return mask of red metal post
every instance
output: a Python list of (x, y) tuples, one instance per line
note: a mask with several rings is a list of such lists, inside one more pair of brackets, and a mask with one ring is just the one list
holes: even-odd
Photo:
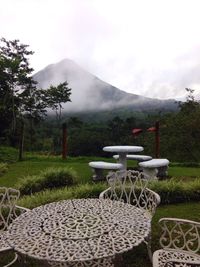
[(132, 133), (135, 139), (140, 133), (142, 133), (143, 130), (140, 128), (134, 128), (133, 130), (132, 128)]
[(67, 153), (67, 127), (66, 123), (63, 123), (62, 128), (63, 132), (62, 130), (63, 134), (62, 143), (62, 158), (65, 159), (66, 159)]

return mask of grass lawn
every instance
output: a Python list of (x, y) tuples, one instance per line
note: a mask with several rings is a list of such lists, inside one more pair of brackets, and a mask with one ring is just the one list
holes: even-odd
[(81, 157), (79, 158), (69, 158), (65, 160), (63, 160), (57, 157), (35, 157), (33, 158), (28, 158), (27, 160), (19, 162), (16, 162), (9, 165), (9, 169), (4, 175), (0, 177), (0, 186), (7, 186), (14, 187), (18, 180), (23, 177), (25, 176), (39, 174), (40, 172), (41, 171), (51, 167), (67, 167), (65, 166), (71, 167), (75, 170), (76, 170), (79, 175), (80, 179), (79, 183), (85, 183), (89, 181), (92, 174), (91, 168), (88, 166), (88, 162), (93, 160), (93, 159)]
[[(37, 174), (41, 171), (47, 168), (52, 167), (59, 167), (66, 166), (71, 167), (76, 170), (79, 176), (79, 183), (83, 184), (88, 183), (92, 183), (92, 178), (91, 180), (92, 173), (91, 169), (88, 165), (89, 162), (95, 160), (103, 160), (108, 161), (108, 159), (97, 158), (91, 157), (84, 157), (70, 158), (63, 160), (57, 157), (41, 157), (37, 156), (33, 157), (29, 156), (25, 161), (17, 162), (10, 164), (8, 170), (5, 174), (0, 177), (0, 186), (6, 186), (15, 187), (15, 185), (20, 178), (29, 175)], [(160, 233), (158, 225), (158, 220), (163, 217), (175, 217), (189, 219), (193, 220), (200, 221), (200, 202), (189, 203), (170, 205), (165, 205), (158, 207), (158, 208), (152, 222), (152, 231), (153, 241), (152, 243), (153, 251), (159, 247), (158, 240)], [(125, 254), (124, 255), (125, 266), (128, 267), (149, 267), (152, 265), (149, 261), (145, 245), (141, 245), (132, 251)], [(196, 168), (175, 166), (171, 166), (169, 169), (169, 176), (178, 177), (176, 178), (186, 182), (188, 178), (190, 180), (196, 177), (200, 177), (200, 168)], [(25, 266), (41, 266), (41, 264), (37, 265), (29, 263)], [(12, 266), (20, 267), (22, 265), (18, 263)], [(129, 167), (134, 163), (129, 162)], [(1, 258), (0, 260), (0, 266), (2, 266)], [(111, 158), (109, 161), (115, 162)]]
[[(65, 160), (63, 160), (59, 157), (32, 156), (28, 156), (25, 161), (17, 162), (13, 163), (9, 165), (9, 169), (4, 175), (0, 177), (0, 186), (7, 186), (14, 187), (18, 180), (23, 177), (29, 175), (34, 175), (47, 168), (52, 167), (62, 167), (66, 166), (74, 168), (79, 175), (80, 180), (78, 181), (81, 183), (92, 182), (92, 171), (88, 164), (91, 161), (99, 160), (100, 161), (104, 161), (115, 162), (115, 160), (111, 158), (83, 157), (70, 157)], [(184, 181), (186, 177), (190, 179), (193, 179), (200, 176), (200, 168), (169, 166), (169, 176), (176, 177)], [(129, 160), (128, 165), (129, 167), (135, 166), (135, 162)]]

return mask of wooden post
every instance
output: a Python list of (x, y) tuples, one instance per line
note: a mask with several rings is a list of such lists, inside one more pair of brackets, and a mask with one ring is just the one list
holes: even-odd
[(63, 123), (62, 128), (62, 134), (63, 132), (62, 141), (62, 158), (65, 159), (66, 159), (67, 153), (67, 127), (66, 123)]
[(159, 126), (159, 122), (158, 120), (155, 124), (155, 151), (156, 149), (155, 154), (156, 158), (159, 158), (160, 156), (160, 141)]

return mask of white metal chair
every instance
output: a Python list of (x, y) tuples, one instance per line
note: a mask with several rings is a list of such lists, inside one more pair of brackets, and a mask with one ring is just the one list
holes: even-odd
[[(151, 220), (156, 210), (156, 208), (160, 202), (160, 196), (155, 192), (146, 187), (149, 181), (148, 179), (145, 179), (144, 174), (140, 172), (132, 170), (120, 170), (122, 171), (110, 172), (107, 176), (107, 182), (111, 186), (100, 194), (99, 198), (108, 198), (114, 200), (122, 201), (128, 203), (137, 207), (144, 210), (148, 215)], [(146, 243), (150, 259), (152, 261), (151, 242), (151, 232), (145, 242)]]
[[(12, 188), (0, 187), (0, 252), (12, 251), (12, 249), (7, 242), (6, 239), (7, 230), (9, 225), (21, 212), (25, 212), (29, 210), (27, 209), (16, 205), (16, 203), (19, 198), (20, 194), (19, 190), (13, 189)], [(5, 267), (11, 266), (17, 259), (18, 257), (16, 253), (15, 252), (14, 258), (11, 262), (4, 266)]]
[(153, 254), (153, 267), (200, 267), (200, 222), (197, 222), (188, 220), (173, 218), (162, 218), (159, 222), (162, 229), (162, 233), (159, 242), (162, 249), (157, 250)]

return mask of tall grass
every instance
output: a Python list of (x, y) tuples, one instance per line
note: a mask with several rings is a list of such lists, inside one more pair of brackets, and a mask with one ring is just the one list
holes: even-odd
[(11, 147), (1, 146), (0, 147), (0, 162), (5, 162), (9, 163), (14, 162), (16, 161), (18, 157), (18, 153), (17, 149)]
[(36, 193), (30, 196), (24, 196), (18, 201), (18, 205), (26, 207), (31, 209), (38, 206), (53, 202), (67, 199), (80, 198), (94, 198), (98, 197), (101, 192), (105, 189), (106, 189), (107, 185), (103, 183), (99, 183), (97, 184), (83, 184), (78, 186), (72, 187), (67, 187), (59, 189), (46, 190), (38, 193)]
[[(32, 208), (48, 203), (52, 202), (66, 199), (81, 198), (85, 198), (98, 197), (100, 193), (109, 186), (104, 182), (96, 184), (94, 183), (80, 184), (74, 187), (62, 188), (61, 189), (47, 190), (34, 194), (31, 196), (24, 196), (19, 200), (19, 204), (28, 208)], [(161, 199), (161, 204), (171, 204), (187, 202), (194, 201), (200, 201), (200, 179), (193, 180), (187, 183), (181, 183), (175, 180), (176, 179), (172, 179), (167, 181), (154, 181), (149, 183), (148, 187), (156, 192), (160, 195)]]
[(154, 181), (150, 182), (149, 186), (147, 186), (159, 194), (161, 198), (161, 203), (164, 204), (178, 203), (192, 201), (200, 201), (200, 178), (195, 178), (197, 179), (190, 180), (187, 182), (182, 182), (176, 178), (172, 179), (174, 178), (171, 179), (162, 181)]
[(5, 173), (8, 169), (8, 164), (6, 163), (0, 163), (0, 176)]

